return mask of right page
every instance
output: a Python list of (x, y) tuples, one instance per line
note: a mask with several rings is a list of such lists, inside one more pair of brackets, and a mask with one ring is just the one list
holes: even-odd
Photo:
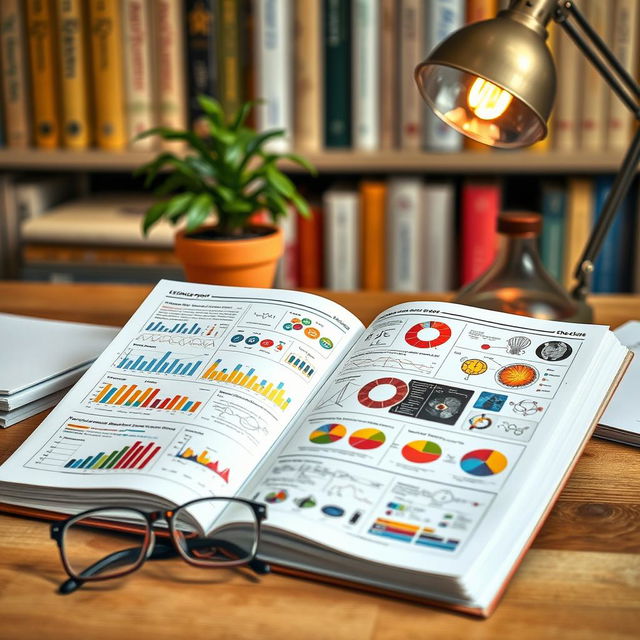
[[(260, 472), (261, 482), (250, 487), (252, 496), (270, 504), (268, 526), (303, 538), (310, 544), (408, 570), (462, 576), (502, 534), (523, 546), (520, 534), (535, 527), (541, 513), (519, 511), (517, 531), (505, 516), (524, 499), (535, 504), (537, 479), (558, 469), (554, 479), (557, 486), (587, 433), (591, 422), (625, 356), (624, 348), (604, 349), (611, 336), (606, 327), (547, 322), (444, 303), (407, 303), (385, 311), (376, 318), (306, 412), (299, 418), (274, 462)], [(608, 349), (609, 365), (602, 361)], [(287, 562), (286, 550), (279, 559)], [(489, 579), (499, 579), (500, 570)]]

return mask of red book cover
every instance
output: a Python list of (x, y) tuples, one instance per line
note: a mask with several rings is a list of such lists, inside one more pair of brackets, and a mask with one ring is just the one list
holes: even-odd
[(461, 256), (461, 285), (465, 285), (474, 280), (484, 272), (494, 260), (497, 249), (497, 220), (501, 205), (501, 189), (499, 184), (495, 182), (465, 182), (462, 187), (461, 198), (461, 244), (460, 248)]
[(323, 263), (322, 224), (322, 211), (319, 205), (311, 204), (311, 216), (307, 218), (300, 217), (298, 221), (298, 240), (299, 280), (301, 288), (322, 288)]

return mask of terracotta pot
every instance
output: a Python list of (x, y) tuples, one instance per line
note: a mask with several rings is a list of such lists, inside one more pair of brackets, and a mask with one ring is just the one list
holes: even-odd
[(271, 229), (273, 233), (255, 238), (231, 240), (190, 238), (183, 230), (176, 232), (175, 245), (175, 253), (184, 266), (186, 276), (189, 281), (194, 282), (232, 286), (267, 287), (273, 286), (278, 261), (284, 250), (283, 232), (280, 228), (268, 225), (259, 225)]

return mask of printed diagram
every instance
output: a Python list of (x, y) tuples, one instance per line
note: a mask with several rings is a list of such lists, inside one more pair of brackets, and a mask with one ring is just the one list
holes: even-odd
[(214, 347), (217, 342), (213, 339), (207, 337), (169, 334), (142, 333), (136, 338), (136, 342), (154, 343), (158, 343), (181, 347), (188, 346), (209, 349)]
[(522, 388), (527, 387), (535, 383), (539, 377), (539, 373), (533, 366), (523, 363), (515, 363), (503, 367), (496, 373), (495, 380), (502, 386), (510, 388)]
[(378, 369), (382, 368), (389, 369), (393, 369), (404, 372), (413, 372), (428, 376), (433, 372), (434, 364), (422, 364), (405, 357), (371, 353), (366, 354), (357, 355), (350, 359), (344, 368), (345, 372), (351, 369)]
[(572, 353), (572, 348), (568, 343), (560, 341), (549, 341), (542, 344), (536, 348), (536, 355), (543, 360), (556, 362), (567, 359)]
[(512, 355), (523, 355), (527, 347), (531, 346), (531, 341), (528, 337), (524, 336), (516, 336), (507, 340), (507, 354)]
[(347, 430), (344, 425), (336, 423), (323, 425), (313, 430), (309, 436), (309, 441), (315, 444), (328, 444), (336, 442), (342, 439), (346, 434)]
[(468, 414), (461, 426), (461, 430), (468, 432), (480, 431), (484, 434), (515, 441), (529, 441), (533, 435), (537, 426), (537, 423), (517, 418), (495, 415), (490, 415), (472, 412)]
[(538, 402), (534, 400), (521, 400), (518, 402), (511, 402), (509, 403), (514, 413), (524, 416), (528, 416), (533, 415), (539, 412), (544, 411), (544, 407), (540, 406)]
[(406, 343), (411, 346), (420, 349), (431, 349), (439, 346), (445, 343), (451, 338), (452, 332), (450, 327), (443, 322), (435, 321), (426, 321), (414, 325), (406, 332), (404, 338)]
[(493, 423), (492, 418), (487, 416), (483, 414), (472, 415), (468, 420), (468, 430), (475, 430), (473, 429), (483, 430), (489, 428)]
[(378, 429), (372, 428), (366, 428), (355, 431), (349, 438), (349, 443), (353, 448), (363, 450), (369, 450), (378, 448), (386, 441), (386, 437), (383, 432)]
[(196, 355), (190, 354), (175, 353), (171, 351), (159, 352), (154, 349), (135, 349), (129, 348), (123, 352), (113, 364), (114, 368), (120, 369), (124, 371), (188, 377), (192, 377), (203, 363), (210, 358), (211, 353), (205, 353)]
[(225, 483), (229, 483), (230, 468), (223, 468), (219, 460), (212, 460), (207, 449), (204, 449), (197, 451), (186, 445), (174, 456), (178, 459), (190, 461), (199, 465), (207, 469), (222, 479)]
[(478, 476), (491, 476), (502, 472), (507, 466), (508, 462), (506, 457), (501, 452), (490, 449), (482, 449), (472, 451), (464, 455), (459, 463), (462, 470), (471, 475)]
[(464, 360), (461, 366), (461, 370), (466, 374), (466, 379), (468, 380), (470, 376), (480, 375), (486, 372), (488, 368), (488, 366), (486, 362), (482, 360), (473, 358), (475, 359), (468, 359)]
[(355, 387), (360, 376), (354, 376), (356, 377), (344, 378), (339, 379), (336, 384), (337, 388), (332, 389), (316, 406), (313, 410), (320, 410), (338, 407), (343, 408), (346, 402), (346, 400), (355, 394)]
[(383, 347), (390, 346), (393, 342), (404, 323), (400, 320), (393, 320), (376, 322), (373, 326), (369, 327), (368, 333), (365, 335), (364, 341), (367, 347)]
[(407, 460), (414, 463), (421, 464), (429, 463), (438, 459), (442, 454), (442, 449), (439, 444), (431, 441), (423, 440), (411, 441), (403, 447), (401, 451), (402, 456)]
[(245, 435), (249, 435), (254, 436), (258, 434), (264, 436), (268, 435), (268, 429), (264, 421), (258, 418), (255, 413), (225, 399), (219, 394), (210, 404), (208, 409), (216, 424), (221, 424), (226, 426)]
[(473, 407), (481, 410), (499, 412), (503, 407), (509, 396), (491, 392), (482, 391), (473, 406)]
[(404, 381), (397, 378), (389, 377), (385, 377), (372, 380), (363, 386), (358, 393), (358, 400), (363, 406), (373, 409), (379, 409), (389, 407), (398, 403), (404, 399), (409, 391), (409, 387)]
[(304, 336), (311, 341), (317, 341), (322, 350), (331, 350), (334, 346), (334, 341), (326, 335), (322, 335), (322, 329), (308, 317), (302, 317), (292, 316), (287, 322), (283, 323), (282, 328), (285, 332), (290, 332), (294, 333), (299, 332), (296, 337)]

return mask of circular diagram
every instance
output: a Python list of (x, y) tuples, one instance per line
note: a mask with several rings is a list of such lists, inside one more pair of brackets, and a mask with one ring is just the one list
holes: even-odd
[[(448, 341), (452, 334), (450, 327), (445, 323), (437, 321), (427, 321), (415, 325), (409, 329), (405, 335), (405, 341), (411, 346), (423, 349), (433, 348), (441, 345)], [(431, 334), (433, 337), (426, 337)], [(423, 331), (424, 333), (420, 336)]]
[(472, 451), (464, 455), (459, 463), (462, 470), (471, 475), (478, 476), (488, 476), (497, 474), (503, 471), (506, 467), (508, 463), (506, 457), (498, 451), (489, 449), (481, 449)]
[[(388, 377), (386, 378), (379, 378), (372, 381), (363, 386), (358, 393), (358, 400), (364, 406), (369, 408), (378, 409), (389, 407), (398, 403), (407, 395), (409, 389), (407, 384), (398, 378)], [(386, 390), (377, 388), (384, 385), (391, 385), (395, 390), (392, 395), (385, 397), (384, 393)]]
[(492, 424), (492, 419), (484, 414), (479, 414), (469, 418), (469, 430), (476, 429), (484, 429), (489, 428)]
[(485, 373), (487, 370), (488, 366), (486, 362), (482, 360), (478, 359), (469, 359), (465, 360), (461, 366), (461, 370), (469, 376), (474, 375), (479, 375)]
[(336, 423), (323, 425), (316, 429), (310, 434), (309, 439), (312, 442), (316, 444), (327, 444), (335, 442), (341, 439), (346, 433), (346, 428), (344, 425)]
[(533, 366), (522, 363), (516, 363), (501, 368), (496, 374), (496, 381), (502, 386), (510, 388), (521, 388), (529, 386), (535, 382), (539, 376), (538, 372)]
[(344, 513), (344, 509), (338, 506), (334, 505), (326, 505), (321, 509), (324, 514), (331, 517), (341, 517)]
[(432, 462), (438, 459), (442, 453), (442, 449), (437, 443), (423, 440), (419, 440), (408, 443), (403, 447), (401, 452), (403, 457), (407, 460), (411, 462), (423, 464)]
[(572, 352), (571, 346), (565, 342), (559, 341), (549, 341), (542, 344), (536, 348), (536, 355), (540, 358), (546, 361), (560, 361), (569, 357)]
[(265, 502), (272, 504), (280, 503), (286, 500), (288, 496), (288, 492), (286, 490), (282, 489), (283, 490), (273, 491), (269, 493), (265, 496)]
[(364, 428), (353, 433), (349, 438), (349, 444), (356, 449), (365, 450), (375, 449), (384, 444), (386, 438), (383, 432), (374, 428)]

